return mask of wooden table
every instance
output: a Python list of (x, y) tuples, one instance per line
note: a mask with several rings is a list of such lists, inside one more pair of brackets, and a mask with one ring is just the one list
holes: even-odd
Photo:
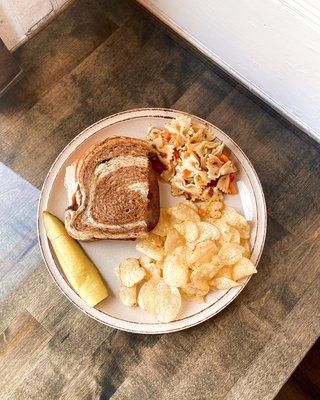
[[(320, 321), (319, 293), (320, 251), (319, 229), (320, 181), (319, 145), (280, 119), (217, 69), (209, 66), (188, 50), (176, 42), (147, 15), (136, 6), (123, 0), (87, 0), (77, 1), (48, 26), (15, 52), (15, 57), (26, 73), (23, 79), (1, 99), (0, 108), (0, 234), (0, 272), (1, 330), (0, 399), (166, 399), (272, 399), (319, 335)], [(36, 209), (40, 188), (51, 163), (67, 143), (84, 128), (103, 117), (122, 110), (149, 106), (171, 107), (193, 113), (214, 123), (236, 140), (252, 161), (260, 177), (266, 196), (268, 212), (268, 234), (258, 273), (236, 300), (217, 316), (194, 328), (174, 334), (151, 336), (124, 333), (95, 322), (79, 311), (59, 292), (49, 275), (40, 256), (36, 235)]]

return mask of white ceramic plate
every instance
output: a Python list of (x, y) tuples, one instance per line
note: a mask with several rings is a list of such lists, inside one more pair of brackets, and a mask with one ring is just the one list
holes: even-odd
[[(138, 256), (134, 241), (126, 241), (106, 240), (91, 242), (82, 242), (81, 245), (97, 267), (107, 283), (111, 295), (96, 308), (89, 307), (72, 289), (67, 282), (52, 252), (44, 230), (42, 214), (46, 209), (63, 220), (67, 199), (63, 181), (66, 167), (76, 160), (88, 147), (110, 136), (126, 135), (144, 140), (149, 124), (160, 128), (173, 117), (185, 113), (168, 109), (152, 109), (138, 109), (120, 113), (106, 118), (87, 128), (70, 142), (60, 154), (49, 171), (41, 192), (38, 213), (38, 232), (41, 251), (49, 271), (56, 284), (74, 305), (91, 317), (103, 323), (122, 330), (133, 332), (155, 334), (182, 330), (200, 323), (215, 315), (228, 305), (241, 291), (249, 279), (240, 287), (210, 293), (205, 303), (199, 304), (183, 301), (183, 305), (176, 321), (166, 324), (157, 322), (154, 317), (138, 307), (129, 308), (121, 304), (118, 296), (119, 282), (114, 273), (114, 268), (125, 258)], [(208, 123), (218, 138), (222, 140), (231, 151), (238, 167), (237, 182), (239, 194), (234, 196), (225, 196), (225, 202), (240, 211), (250, 223), (252, 228), (251, 243), (252, 249), (251, 260), (256, 266), (262, 253), (266, 232), (266, 209), (264, 197), (261, 185), (253, 166), (240, 148), (225, 134), (214, 126)], [(160, 183), (160, 198), (161, 206), (171, 206), (184, 198), (173, 198), (170, 193), (170, 185)], [(207, 122), (193, 116), (193, 120), (202, 123)]]

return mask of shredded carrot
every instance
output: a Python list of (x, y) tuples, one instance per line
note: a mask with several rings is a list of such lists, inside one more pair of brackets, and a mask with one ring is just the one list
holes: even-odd
[(165, 140), (169, 142), (171, 138), (171, 134), (167, 131), (164, 131), (164, 133), (162, 135)]
[(178, 150), (174, 150), (174, 158), (177, 159), (180, 157), (180, 152)]
[(184, 170), (183, 171), (183, 175), (186, 179), (187, 178), (191, 175), (191, 171), (186, 169)]
[(199, 216), (204, 216), (206, 214), (206, 210), (202, 209), (199, 209), (197, 212)]
[(229, 187), (230, 194), (234, 195), (237, 194), (237, 189), (234, 182), (230, 182)]
[(219, 158), (220, 158), (220, 160), (224, 163), (225, 163), (231, 159), (227, 158), (229, 157), (223, 153), (222, 153)]

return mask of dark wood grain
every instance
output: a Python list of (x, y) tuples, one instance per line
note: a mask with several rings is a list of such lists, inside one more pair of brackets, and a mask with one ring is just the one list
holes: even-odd
[(312, 347), (289, 379), (281, 389), (274, 400), (289, 400), (293, 399), (298, 400), (314, 400), (320, 398), (320, 339), (315, 343)]
[[(316, 339), (320, 332), (319, 278), (320, 274), (319, 145), (305, 137), (303, 133), (285, 123), (234, 81), (205, 62), (176, 40), (133, 3), (124, 1), (79, 0), (17, 51), (16, 55), (26, 72), (25, 77), (0, 100), (0, 159), (3, 163), (2, 208), (7, 217), (2, 217), (1, 242), (5, 249), (0, 255), (4, 269), (0, 279), (6, 287), (13, 282), (19, 282), (2, 296), (0, 326), (2, 350), (1, 361), (10, 365), (10, 371), (2, 371), (5, 381), (0, 390), (0, 397), (8, 399), (154, 399), (270, 399), (274, 397)], [(44, 267), (38, 250), (28, 251), (35, 233), (27, 218), (35, 220), (35, 207), (23, 206), (18, 214), (8, 212), (14, 195), (25, 203), (27, 198), (34, 199), (52, 162), (67, 143), (85, 127), (105, 116), (126, 109), (149, 106), (170, 107), (193, 113), (212, 122), (231, 136), (244, 150), (257, 170), (265, 192), (268, 211), (268, 231), (265, 249), (259, 265), (259, 272), (234, 302), (214, 318), (189, 330), (168, 335), (145, 336), (116, 331), (92, 320), (78, 310), (60, 293)], [(24, 326), (31, 326), (26, 335), (17, 340)], [(33, 334), (41, 341), (32, 348)], [(21, 350), (22, 343), (30, 352), (30, 356)], [(25, 275), (17, 273), (26, 264)], [(13, 179), (9, 167), (18, 174)], [(13, 332), (7, 342), (7, 330)], [(17, 357), (17, 369), (12, 366)]]
[(0, 97), (17, 78), (22, 71), (18, 64), (4, 44), (0, 38)]
[(2, 361), (0, 369), (0, 392), (4, 389), (9, 388), (12, 381), (17, 374), (39, 353), (44, 346), (50, 339), (50, 335), (36, 319), (25, 310), (21, 313), (16, 315), (15, 321), (5, 329), (1, 336), (0, 343), (0, 352)]

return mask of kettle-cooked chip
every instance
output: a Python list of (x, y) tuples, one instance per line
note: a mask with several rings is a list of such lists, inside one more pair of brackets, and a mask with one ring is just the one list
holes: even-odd
[(242, 257), (237, 263), (233, 265), (233, 279), (236, 281), (240, 280), (257, 272), (256, 268), (253, 264), (248, 258)]
[(181, 288), (180, 291), (186, 294), (191, 295), (195, 295), (204, 296), (208, 294), (208, 289), (204, 290), (205, 289), (200, 289), (194, 286), (192, 282), (189, 283)]
[(199, 243), (206, 240), (217, 240), (220, 238), (220, 234), (219, 230), (212, 224), (207, 222), (200, 221), (202, 222), (197, 222), (197, 226), (199, 231), (199, 234), (197, 240), (193, 243)]
[(220, 201), (213, 201), (209, 203), (207, 210), (208, 215), (214, 220), (220, 218), (222, 214), (221, 212), (223, 208), (223, 203)]
[(209, 292), (210, 288), (209, 281), (208, 281), (204, 279), (192, 279), (191, 283), (197, 288), (202, 290), (205, 291)]
[(185, 221), (182, 223), (177, 224), (176, 223), (175, 228), (180, 234), (184, 236), (187, 242), (191, 242), (195, 241), (198, 237), (199, 233), (199, 230), (197, 226), (197, 223), (192, 221)]
[(145, 256), (140, 258), (139, 259), (140, 264), (146, 271), (146, 278), (149, 279), (153, 277), (153, 276), (157, 277), (161, 277), (161, 269), (159, 263), (147, 256)]
[(189, 250), (187, 258), (187, 263), (190, 265), (194, 265), (196, 266), (202, 264), (207, 263), (211, 261), (212, 257), (218, 253), (218, 248), (214, 241), (210, 240), (206, 240), (197, 244), (196, 245), (193, 251)]
[(232, 266), (225, 266), (227, 267), (223, 267), (220, 269), (218, 271), (214, 276), (214, 278), (223, 277), (225, 277), (231, 280), (236, 280), (234, 279), (233, 278), (233, 271)]
[[(213, 225), (214, 225), (215, 219), (216, 218), (213, 218), (207, 214), (205, 214), (201, 216), (201, 221), (209, 223)], [(217, 212), (221, 213), (218, 211), (217, 211)], [(219, 218), (219, 216), (216, 217)]]
[(229, 226), (226, 222), (221, 219), (219, 219), (215, 221), (214, 224), (216, 226), (220, 233), (220, 241), (221, 245), (226, 242), (230, 242), (232, 235), (231, 231), (230, 230), (231, 226)]
[(155, 234), (162, 237), (166, 237), (166, 236), (171, 228), (171, 217), (168, 212), (167, 209), (163, 208), (160, 208), (160, 216), (159, 221), (155, 228), (152, 230), (152, 234)]
[(160, 280), (158, 279), (153, 278), (143, 284), (140, 289), (138, 296), (138, 304), (141, 308), (150, 313), (154, 315), (156, 315), (157, 311), (157, 304), (158, 300), (157, 295), (157, 285)]
[(215, 289), (220, 290), (224, 289), (223, 290), (232, 288), (238, 286), (240, 286), (240, 284), (226, 277), (220, 277), (216, 278), (213, 278), (210, 282), (210, 286)]
[(184, 245), (185, 243), (184, 237), (175, 229), (171, 229), (168, 233), (164, 244), (164, 251), (165, 255), (168, 255), (172, 253), (176, 248)]
[(138, 260), (134, 258), (128, 258), (120, 263), (118, 267), (117, 267), (115, 271), (117, 276), (118, 276), (122, 284), (127, 287), (131, 287), (135, 285), (137, 283), (144, 279), (146, 272), (140, 265)]
[(230, 241), (231, 243), (235, 243), (240, 244), (240, 235), (239, 231), (235, 228), (234, 227), (230, 227), (230, 235), (231, 233)]
[(200, 221), (200, 217), (197, 212), (197, 211), (185, 204), (181, 203), (172, 207), (167, 210), (169, 214), (175, 218), (180, 221)]
[(192, 201), (189, 200), (185, 200), (181, 203), (184, 204), (196, 211), (198, 211), (198, 208), (196, 203)]
[(251, 252), (250, 244), (249, 240), (245, 239), (240, 238), (242, 239), (240, 239), (240, 244), (245, 250), (243, 254), (244, 257), (249, 258), (250, 258)]
[(174, 287), (179, 287), (183, 286), (188, 282), (189, 276), (189, 269), (186, 263), (184, 247), (177, 247), (172, 254), (167, 256), (164, 262), (163, 269), (163, 278), (166, 283)]
[(199, 303), (204, 303), (205, 301), (205, 300), (204, 296), (198, 295), (190, 295), (186, 293), (182, 292), (181, 291), (181, 295), (182, 299), (183, 299), (189, 302)]
[(193, 270), (190, 277), (191, 281), (195, 287), (200, 289), (205, 290), (210, 287), (209, 286), (209, 282), (215, 275), (219, 270), (221, 267), (220, 265), (213, 262), (214, 263), (209, 263), (202, 265), (201, 265), (197, 268)]
[(169, 285), (162, 281), (157, 284), (157, 295), (156, 312), (156, 316), (159, 321), (165, 323), (173, 321), (176, 317), (180, 309), (181, 305), (181, 297), (180, 293), (178, 289)]
[(151, 233), (143, 240), (147, 240), (147, 242), (151, 245), (159, 247), (163, 246), (164, 242), (165, 239), (162, 237), (153, 233)]
[(229, 289), (244, 284), (248, 276), (256, 272), (255, 267), (249, 259), (250, 255), (250, 227), (244, 217), (235, 210), (229, 207), (224, 208), (219, 198), (215, 199), (211, 197), (207, 202), (197, 203), (186, 201), (167, 209), (161, 208), (159, 223), (147, 237), (136, 244), (136, 249), (146, 255), (137, 260), (133, 259), (124, 260), (115, 270), (121, 282), (119, 295), (122, 303), (128, 306), (133, 306), (137, 304), (143, 309), (152, 314), (161, 322), (169, 322), (175, 319), (181, 307), (181, 298), (188, 301), (203, 303), (207, 294), (211, 290)]
[(206, 296), (209, 291), (209, 286), (204, 290), (200, 289), (196, 287), (191, 283), (188, 283), (188, 284), (181, 288), (180, 289), (181, 297), (187, 301), (201, 303), (205, 302), (204, 301), (204, 297)]
[(234, 264), (241, 259), (244, 249), (242, 246), (236, 243), (224, 243), (219, 251), (218, 256), (222, 264), (227, 265), (232, 265)]
[(119, 294), (120, 301), (126, 306), (133, 306), (137, 305), (137, 286), (135, 285), (131, 287), (127, 287), (121, 284)]
[(162, 244), (163, 246), (163, 241), (161, 237), (157, 235), (153, 234), (151, 234), (144, 239), (143, 239), (137, 242), (136, 246), (136, 250), (137, 250), (151, 258), (155, 260), (160, 261), (162, 260), (164, 251), (163, 252)]
[(226, 222), (231, 226), (235, 227), (239, 232), (240, 233), (240, 237), (244, 239), (249, 239), (250, 237), (250, 226), (247, 220), (240, 214), (234, 209), (230, 207), (227, 207), (223, 210), (222, 215), (222, 219)]

